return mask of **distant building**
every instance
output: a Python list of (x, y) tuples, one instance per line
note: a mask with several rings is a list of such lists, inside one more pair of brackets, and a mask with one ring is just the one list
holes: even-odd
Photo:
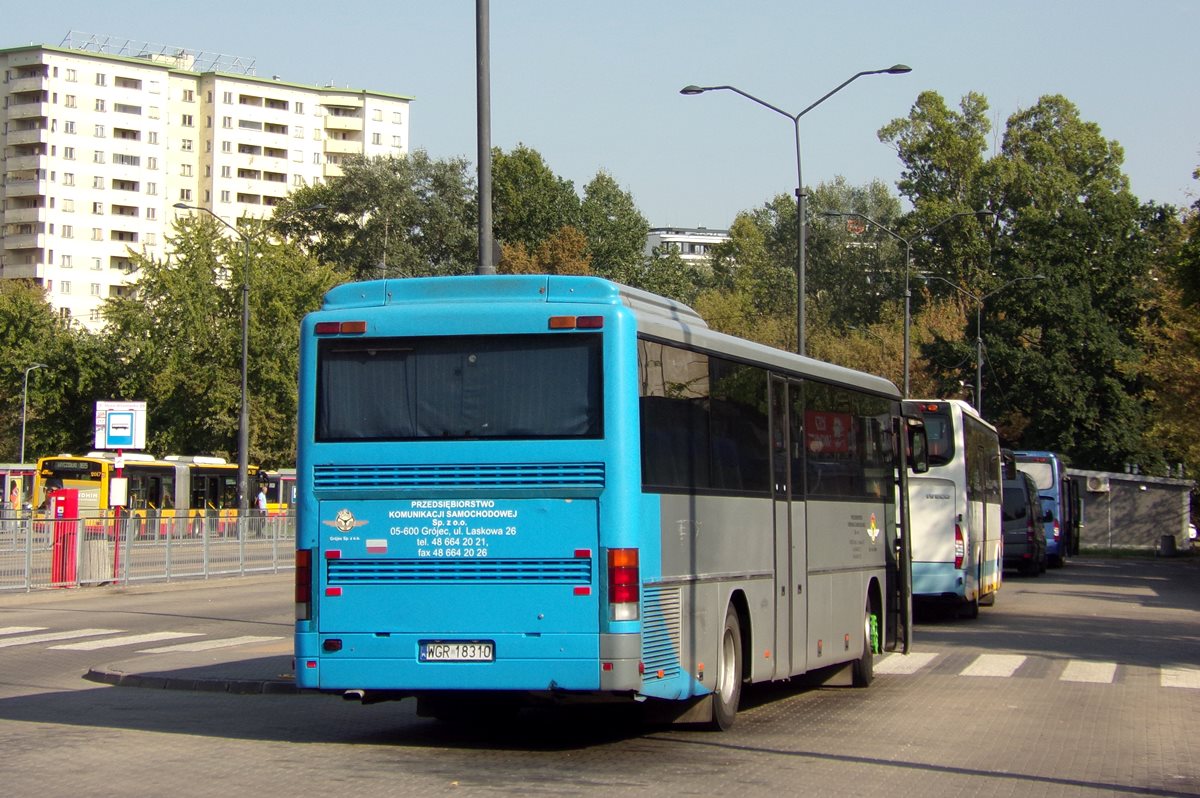
[(1137, 474), (1104, 472), (1067, 468), (1067, 476), (1079, 484), (1083, 510), (1083, 527), (1080, 538), (1081, 546), (1095, 548), (1135, 548), (1152, 549), (1160, 547), (1164, 536), (1173, 536), (1178, 549), (1189, 548), (1190, 497), (1196, 483), (1191, 479), (1155, 477)]
[(120, 40), (119, 48), (93, 37), (60, 46), (33, 45), (0, 50), (0, 279), (34, 279), (58, 314), (97, 330), (102, 300), (125, 292), (133, 279), (129, 250), (160, 258), (176, 211), (175, 202), (203, 206), (232, 224), (242, 216), (268, 216), (292, 189), (341, 175), (340, 162), (349, 155), (397, 155), (409, 151), (409, 97), (359, 89), (309, 86), (249, 75), (240, 59)]
[(710, 229), (702, 227), (691, 228), (665, 227), (650, 229), (647, 239), (645, 254), (649, 257), (657, 248), (668, 247), (675, 249), (686, 263), (707, 263), (713, 247), (730, 239), (729, 230)]

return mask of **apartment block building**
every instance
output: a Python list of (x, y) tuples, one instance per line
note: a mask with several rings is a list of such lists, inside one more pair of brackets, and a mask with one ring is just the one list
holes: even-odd
[(408, 153), (410, 97), (367, 90), (309, 86), (206, 67), (189, 50), (128, 55), (43, 45), (0, 49), (0, 279), (26, 278), (36, 281), (57, 313), (91, 329), (99, 329), (102, 300), (128, 290), (133, 279), (130, 251), (162, 258), (178, 202), (203, 206), (233, 225), (242, 216), (268, 216), (292, 189), (341, 175), (340, 163), (349, 155), (381, 156)]
[(664, 250), (673, 249), (680, 254), (685, 263), (703, 265), (709, 262), (713, 247), (730, 239), (729, 230), (722, 229), (671, 227), (660, 227), (649, 229), (644, 250), (646, 256), (652, 255), (656, 249)]

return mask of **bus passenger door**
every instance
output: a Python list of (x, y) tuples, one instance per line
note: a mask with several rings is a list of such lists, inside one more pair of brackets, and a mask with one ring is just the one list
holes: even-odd
[(802, 467), (796, 468), (796, 462), (801, 456), (801, 441), (802, 397), (799, 386), (777, 377), (771, 377), (771, 448), (774, 537), (775, 611), (774, 676), (777, 680), (805, 670), (807, 616), (804, 577), (804, 515), (802, 507), (793, 512), (793, 502), (802, 497)]

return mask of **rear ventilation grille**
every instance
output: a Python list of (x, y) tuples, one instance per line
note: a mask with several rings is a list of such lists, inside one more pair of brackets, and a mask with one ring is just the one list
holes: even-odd
[(680, 659), (682, 616), (682, 596), (681, 589), (646, 586), (644, 593), (644, 622), (642, 658), (645, 666), (644, 677), (647, 681), (677, 677), (681, 672)]
[(348, 559), (327, 560), (327, 578), (330, 585), (371, 585), (459, 583), (522, 584), (557, 584), (590, 585), (592, 581), (592, 558), (570, 558), (566, 559), (494, 559), (482, 560), (418, 559), (394, 560)]
[(603, 488), (605, 481), (604, 463), (568, 463), (564, 464), (494, 464), (472, 465), (345, 465), (315, 466), (313, 472), (315, 490), (393, 489), (402, 488), (559, 488), (563, 487), (586, 488)]

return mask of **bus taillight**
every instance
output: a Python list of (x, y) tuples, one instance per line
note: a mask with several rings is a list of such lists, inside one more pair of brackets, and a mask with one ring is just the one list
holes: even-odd
[(1060, 525), (1058, 520), (1053, 520), (1052, 531), (1053, 537), (1056, 541), (1060, 539), (1061, 532)]
[(965, 557), (965, 541), (960, 524), (955, 524), (954, 557), (954, 567), (961, 570)]
[(616, 621), (638, 620), (639, 616), (640, 571), (638, 549), (634, 548), (608, 549), (607, 557), (608, 571), (608, 594), (610, 609), (610, 619)]
[(311, 557), (312, 553), (311, 549), (297, 549), (295, 560), (295, 612), (297, 620), (311, 620), (312, 574)]

